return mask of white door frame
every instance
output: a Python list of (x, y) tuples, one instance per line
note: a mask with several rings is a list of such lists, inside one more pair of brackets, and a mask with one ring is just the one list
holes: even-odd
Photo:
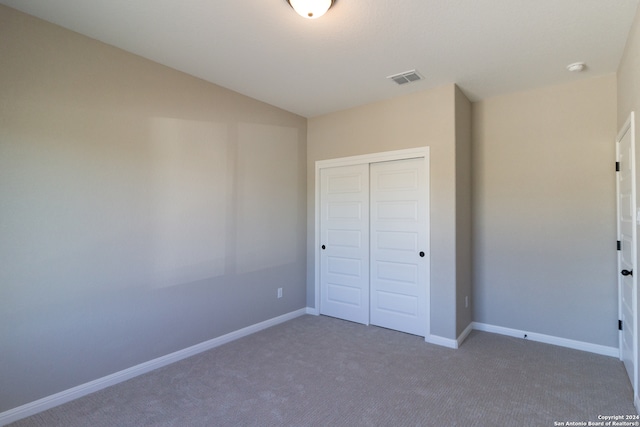
[[(426, 190), (430, 192), (429, 175), (430, 177), (429, 160), (429, 147), (414, 148), (361, 155), (325, 160), (320, 160), (315, 162), (315, 207), (314, 212), (315, 216), (314, 225), (314, 261), (315, 265), (314, 290), (314, 302), (315, 312), (319, 314), (320, 310), (320, 252), (319, 248), (321, 244), (320, 233), (320, 170), (326, 168), (333, 167), (346, 166), (415, 158), (424, 158), (426, 169)], [(427, 310), (427, 315), (425, 331), (426, 331), (426, 337), (430, 336), (430, 260), (427, 260), (427, 288), (425, 305)], [(426, 252), (430, 254), (430, 201), (427, 197), (427, 240), (429, 247)]]
[[(634, 395), (634, 403), (637, 409), (639, 404), (638, 389), (638, 326), (640, 322), (638, 320), (638, 298), (639, 294), (637, 290), (638, 281), (636, 276), (637, 268), (637, 245), (638, 241), (637, 230), (637, 223), (640, 218), (636, 203), (636, 190), (635, 145), (635, 116), (633, 110), (616, 137), (616, 162), (620, 161), (620, 143), (627, 132), (630, 132), (631, 141), (630, 142), (631, 148), (632, 176), (633, 224), (634, 242), (636, 246), (633, 249), (633, 273), (633, 292), (632, 296), (633, 328), (634, 332), (632, 349), (633, 371), (633, 377), (631, 381)], [(620, 252), (618, 252), (617, 268), (618, 286), (618, 305), (619, 319), (622, 319), (622, 281), (620, 275), (621, 263), (620, 256)], [(616, 219), (618, 240), (620, 240), (620, 209), (619, 202), (620, 196), (619, 179), (616, 175)], [(620, 360), (623, 359), (622, 349), (623, 331), (619, 331), (619, 344)]]

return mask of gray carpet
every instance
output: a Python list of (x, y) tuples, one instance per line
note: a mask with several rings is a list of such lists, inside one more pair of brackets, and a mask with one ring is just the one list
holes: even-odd
[(13, 426), (377, 426), (553, 426), (554, 422), (597, 421), (599, 415), (635, 414), (631, 387), (620, 361), (614, 358), (483, 332), (473, 331), (459, 350), (453, 350), (425, 343), (422, 338), (380, 328), (355, 324), (327, 317), (304, 316), (279, 325), (17, 422)]

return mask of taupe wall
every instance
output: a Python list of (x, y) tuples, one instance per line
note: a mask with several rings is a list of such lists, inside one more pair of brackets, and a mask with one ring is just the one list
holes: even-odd
[[(305, 306), (306, 160), (306, 119), (256, 101), (9, 9), (0, 5), (0, 279), (0, 412)], [(276, 288), (284, 287), (284, 298), (276, 299)]]
[(472, 240), (472, 175), (471, 103), (458, 87), (456, 87), (455, 100), (456, 180), (456, 310), (456, 337), (460, 335), (470, 324), (473, 320), (472, 315)]
[(314, 304), (314, 269), (315, 249), (313, 245), (315, 173), (315, 162), (321, 160), (425, 146), (430, 146), (431, 254), (431, 334), (451, 339), (456, 338), (455, 294), (456, 290), (456, 224), (455, 113), (455, 85), (450, 85), (435, 89), (309, 119), (308, 126), (307, 171), (308, 224), (311, 231), (308, 236), (308, 271), (307, 304), (312, 308)]
[[(640, 8), (638, 8), (635, 18), (626, 43), (624, 54), (618, 69), (617, 80), (617, 129), (619, 130), (624, 124), (633, 110), (635, 113), (636, 165), (640, 165), (640, 148), (638, 144), (640, 132), (640, 22)], [(640, 173), (636, 177), (636, 188), (640, 188)], [(636, 360), (636, 366), (640, 366), (640, 360)], [(637, 194), (635, 199), (640, 200), (640, 195)], [(637, 253), (640, 254), (640, 240), (639, 245)], [(635, 390), (635, 395), (638, 396), (638, 390)], [(638, 325), (638, 319), (636, 319), (636, 325)], [(634, 330), (638, 331), (637, 326)]]
[[(638, 125), (640, 122), (640, 15), (640, 6), (638, 9), (627, 40), (623, 56), (618, 69), (617, 78), (617, 129), (621, 128), (628, 118), (631, 111), (635, 111), (636, 119), (636, 136), (638, 131)], [(635, 151), (640, 154), (640, 149)]]
[(473, 185), (474, 321), (612, 347), (618, 346), (617, 311), (615, 192), (615, 174), (614, 170), (616, 123), (616, 76), (612, 75), (493, 98), (473, 104)]

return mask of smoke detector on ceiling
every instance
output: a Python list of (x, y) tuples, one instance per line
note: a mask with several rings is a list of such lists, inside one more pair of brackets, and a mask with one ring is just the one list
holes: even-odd
[(412, 70), (389, 76), (387, 78), (392, 80), (399, 85), (402, 85), (416, 81), (422, 80), (424, 78), (415, 70)]
[(583, 62), (578, 62), (570, 64), (566, 67), (568, 71), (575, 72), (580, 72), (585, 70), (586, 66), (587, 65)]

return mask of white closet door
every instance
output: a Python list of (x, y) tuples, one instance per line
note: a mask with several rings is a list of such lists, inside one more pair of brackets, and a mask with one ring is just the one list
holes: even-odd
[(428, 193), (425, 163), (423, 159), (402, 160), (371, 164), (371, 207), (370, 211), (371, 233), (371, 296), (370, 319), (371, 324), (422, 336), (427, 333), (427, 287), (429, 263), (428, 242)]
[(320, 260), (320, 292), (321, 296), (320, 313), (326, 315), (365, 324), (369, 324), (369, 164), (321, 169), (320, 220), (321, 237)]

